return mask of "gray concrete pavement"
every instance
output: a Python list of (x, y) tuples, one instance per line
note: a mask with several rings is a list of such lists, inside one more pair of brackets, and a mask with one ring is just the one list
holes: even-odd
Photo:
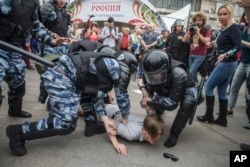
[[(83, 120), (79, 117), (77, 127), (75, 131), (69, 135), (65, 136), (59, 136), (30, 141), (26, 141), (26, 147), (28, 151), (26, 155), (21, 157), (14, 156), (11, 152), (8, 146), (8, 139), (5, 134), (5, 129), (8, 124), (17, 124), (28, 120), (34, 121), (47, 116), (45, 105), (41, 104), (37, 101), (39, 90), (39, 76), (36, 71), (27, 70), (26, 79), (26, 94), (24, 98), (23, 108), (33, 114), (32, 119), (15, 118), (9, 117), (7, 111), (8, 109), (7, 98), (5, 98), (0, 110), (0, 167), (83, 167), (87, 166), (92, 167), (108, 167), (112, 166), (117, 167), (163, 167), (167, 166), (170, 167), (174, 166), (183, 167), (229, 167), (229, 150), (239, 150), (239, 142), (250, 143), (250, 131), (241, 127), (247, 120), (245, 111), (244, 86), (242, 88), (239, 95), (237, 106), (234, 110), (234, 117), (228, 117), (228, 128), (198, 122), (195, 117), (192, 126), (188, 125), (180, 135), (178, 143), (175, 147), (168, 149), (162, 146), (169, 133), (170, 127), (176, 114), (176, 110), (170, 112), (166, 111), (163, 115), (166, 125), (165, 133), (162, 139), (155, 145), (151, 145), (147, 143), (133, 142), (129, 142), (123, 139), (119, 138), (120, 142), (124, 143), (127, 147), (128, 151), (128, 155), (124, 156), (118, 155), (112, 146), (106, 134), (98, 135), (88, 138), (83, 135), (85, 125)], [(131, 99), (131, 112), (137, 115), (144, 116), (145, 112), (140, 108), (139, 103), (141, 96), (131, 90), (137, 89), (136, 83), (132, 82), (129, 87), (129, 92)], [(163, 158), (164, 151), (173, 154), (179, 158), (179, 161), (174, 162), (169, 159)], [(202, 103), (197, 109), (196, 115), (202, 115), (205, 111), (205, 103)], [(218, 100), (216, 100), (214, 115), (218, 110)], [(7, 86), (5, 83), (3, 92), (7, 97)]]

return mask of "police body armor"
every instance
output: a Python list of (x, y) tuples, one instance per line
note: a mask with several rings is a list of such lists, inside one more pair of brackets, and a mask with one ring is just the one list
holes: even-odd
[(37, 10), (39, 6), (39, 1), (37, 0), (13, 0), (11, 6), (12, 8), (10, 13), (6, 15), (1, 15), (0, 20), (0, 39), (6, 42), (16, 45), (20, 46), (24, 41), (24, 39), (28, 36), (33, 25), (33, 22), (36, 18)]
[[(70, 25), (70, 17), (66, 12), (65, 8), (61, 9), (64, 11), (59, 11), (55, 5), (54, 2), (48, 2), (46, 3), (40, 7), (40, 11), (39, 14), (40, 19), (44, 24), (46, 28), (62, 37), (67, 37), (68, 25)], [(57, 15), (57, 18), (53, 21), (49, 21), (47, 18), (51, 11), (55, 11)]]
[[(76, 85), (77, 90), (80, 91), (85, 94), (92, 96), (97, 96), (98, 90), (100, 90), (104, 92), (106, 92), (110, 91), (113, 87), (113, 83), (112, 79), (109, 74), (104, 61), (104, 60), (101, 58), (106, 57), (117, 59), (112, 55), (110, 55), (106, 53), (105, 54), (98, 52), (97, 52), (80, 51), (68, 54), (75, 66), (77, 70), (77, 74)], [(97, 74), (93, 74), (89, 72), (89, 68), (91, 63), (95, 64), (97, 70)]]

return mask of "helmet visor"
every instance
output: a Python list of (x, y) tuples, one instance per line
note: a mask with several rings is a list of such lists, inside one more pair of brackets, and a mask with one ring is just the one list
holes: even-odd
[(163, 67), (162, 65), (162, 68), (155, 72), (148, 72), (144, 71), (144, 74), (147, 82), (151, 85), (159, 85), (167, 81), (167, 80), (168, 71), (165, 64)]

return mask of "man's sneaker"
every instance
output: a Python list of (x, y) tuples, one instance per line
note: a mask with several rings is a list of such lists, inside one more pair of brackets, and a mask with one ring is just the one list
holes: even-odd
[(250, 129), (250, 122), (247, 122), (243, 127), (247, 129)]

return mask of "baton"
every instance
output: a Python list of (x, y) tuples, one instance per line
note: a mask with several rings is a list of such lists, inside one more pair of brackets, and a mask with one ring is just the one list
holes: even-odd
[(202, 77), (201, 81), (200, 81), (198, 93), (197, 100), (195, 104), (194, 108), (189, 120), (189, 124), (191, 125), (193, 121), (196, 111), (198, 104), (199, 99), (202, 93), (203, 88), (206, 78), (206, 76), (205, 76), (203, 77)]
[(26, 56), (42, 64), (50, 67), (54, 67), (55, 64), (52, 62), (45, 59), (34, 54), (24, 50), (13, 45), (8, 43), (1, 40), (0, 41), (0, 48), (10, 51), (12, 51), (20, 54), (24, 56)]

